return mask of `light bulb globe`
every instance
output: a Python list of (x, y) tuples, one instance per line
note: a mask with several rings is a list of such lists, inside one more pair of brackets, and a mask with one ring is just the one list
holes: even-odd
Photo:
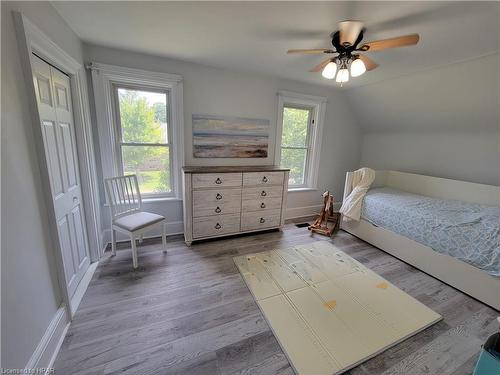
[(324, 68), (322, 72), (322, 76), (327, 79), (331, 79), (335, 78), (335, 75), (337, 70), (337, 66), (335, 62), (331, 61), (330, 61)]
[(338, 83), (344, 83), (349, 81), (349, 72), (347, 68), (343, 68), (339, 70), (337, 74), (336, 81)]
[(350, 68), (350, 72), (352, 77), (356, 77), (360, 76), (366, 71), (366, 67), (364, 63), (361, 59), (357, 58), (359, 59), (355, 59), (351, 64)]

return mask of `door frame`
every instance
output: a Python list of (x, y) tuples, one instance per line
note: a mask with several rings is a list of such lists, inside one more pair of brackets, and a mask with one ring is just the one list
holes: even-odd
[[(13, 12), (14, 22), (16, 29), (20, 56), (26, 85), (28, 93), (28, 99), (41, 178), (43, 195), (46, 202), (53, 202), (48, 168), (40, 123), (40, 117), (37, 104), (31, 62), (31, 57), (33, 53), (69, 76), (73, 108), (74, 124), (80, 181), (87, 234), (87, 240), (91, 265), (88, 270), (95, 270), (91, 263), (98, 261), (102, 254), (101, 215), (98, 197), (97, 175), (93, 145), (93, 141), (87, 92), (85, 67), (73, 58), (55, 43), (25, 16), (20, 12)], [(58, 281), (64, 303), (67, 308), (68, 320), (71, 320), (82, 297), (77, 289), (75, 296), (79, 301), (73, 301), (69, 295), (66, 286), (62, 250), (60, 245), (54, 204), (46, 204), (50, 236), (55, 253)]]

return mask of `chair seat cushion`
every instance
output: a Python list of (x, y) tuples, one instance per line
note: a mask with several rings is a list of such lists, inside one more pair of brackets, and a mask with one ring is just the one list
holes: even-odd
[(114, 225), (129, 231), (132, 232), (137, 230), (159, 222), (165, 219), (163, 216), (152, 213), (146, 212), (139, 212), (128, 215), (119, 218), (114, 221)]

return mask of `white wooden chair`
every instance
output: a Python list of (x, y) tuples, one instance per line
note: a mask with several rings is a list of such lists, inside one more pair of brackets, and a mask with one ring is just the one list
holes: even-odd
[(128, 175), (105, 179), (105, 186), (111, 213), (112, 249), (112, 255), (116, 255), (116, 239), (115, 230), (129, 235), (131, 240), (134, 269), (138, 267), (136, 239), (142, 242), (143, 233), (157, 225), (162, 225), (162, 238), (163, 252), (166, 252), (166, 225), (165, 218), (160, 215), (148, 212), (142, 211), (142, 201), (137, 179), (136, 175)]

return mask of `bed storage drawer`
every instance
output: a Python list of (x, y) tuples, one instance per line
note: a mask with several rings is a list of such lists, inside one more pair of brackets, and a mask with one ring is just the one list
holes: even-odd
[(193, 218), (193, 238), (209, 237), (233, 233), (236, 233), (240, 231), (240, 213), (236, 214), (232, 214), (216, 216)]
[(276, 227), (280, 225), (281, 214), (281, 210), (267, 210), (260, 212), (243, 212), (241, 216), (241, 227), (242, 231), (249, 231), (261, 229), (270, 228)]
[(249, 172), (247, 173), (243, 173), (243, 186), (258, 186), (279, 185), (283, 185), (284, 177), (284, 172)]
[(242, 184), (242, 173), (198, 173), (192, 175), (192, 184), (194, 189), (204, 188), (229, 187), (240, 187)]

